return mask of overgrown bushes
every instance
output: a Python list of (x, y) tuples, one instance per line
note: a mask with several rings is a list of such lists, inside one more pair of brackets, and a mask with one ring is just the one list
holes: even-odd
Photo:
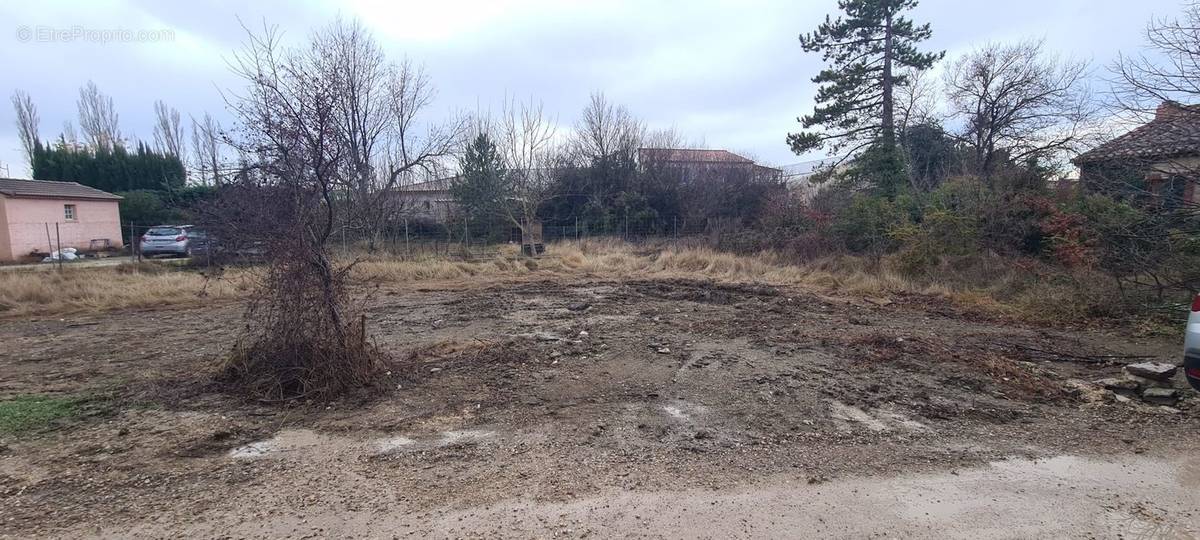
[(1154, 312), (1185, 300), (1200, 284), (1200, 241), (1186, 231), (1194, 229), (1186, 216), (1164, 212), (1109, 195), (1083, 192), (1055, 197), (1046, 189), (1013, 189), (1009, 186), (991, 187), (971, 176), (947, 179), (930, 191), (905, 190), (891, 198), (837, 188), (826, 189), (809, 201), (790, 196), (770, 202), (754, 226), (722, 230), (712, 238), (717, 248), (743, 253), (774, 251), (798, 263), (830, 256), (863, 257), (875, 271), (888, 271), (925, 284), (949, 283), (959, 290), (970, 286), (1029, 312), (1042, 313), (1047, 317), (1116, 317)]

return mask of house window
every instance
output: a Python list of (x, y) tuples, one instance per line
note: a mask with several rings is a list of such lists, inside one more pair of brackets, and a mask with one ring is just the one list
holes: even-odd
[(431, 202), (429, 201), (424, 201), (424, 206), (426, 210), (430, 210), (431, 208)]
[(76, 205), (70, 204), (65, 204), (64, 207), (64, 219), (67, 221), (75, 221), (77, 218)]

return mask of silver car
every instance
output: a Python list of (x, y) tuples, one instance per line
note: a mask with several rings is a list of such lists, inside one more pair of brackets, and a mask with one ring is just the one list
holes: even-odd
[(1195, 389), (1200, 390), (1200, 294), (1194, 298), (1191, 308), (1185, 331), (1184, 362), (1185, 373), (1188, 381)]
[(188, 225), (160, 225), (149, 229), (140, 239), (140, 250), (143, 255), (148, 256), (167, 254), (182, 256), (191, 256), (191, 241), (189, 237), (189, 233), (192, 226)]

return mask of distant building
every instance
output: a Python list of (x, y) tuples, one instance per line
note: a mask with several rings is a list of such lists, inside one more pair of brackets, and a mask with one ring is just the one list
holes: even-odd
[(1172, 199), (1194, 203), (1200, 201), (1195, 188), (1200, 176), (1200, 106), (1166, 101), (1159, 106), (1152, 120), (1077, 157), (1072, 162), (1080, 168), (1079, 182), (1083, 189), (1095, 191), (1123, 191), (1158, 199), (1170, 194)]
[(437, 178), (394, 188), (395, 197), (393, 203), (399, 214), (403, 218), (415, 221), (422, 221), (441, 224), (449, 221), (456, 207), (456, 203), (450, 193), (450, 186), (453, 178)]
[[(787, 165), (782, 167), (784, 181), (791, 192), (800, 194), (804, 199), (811, 199), (817, 192), (821, 185), (819, 174), (827, 171), (832, 167), (843, 163), (846, 159), (837, 157), (830, 157), (822, 159), (802, 162)], [(844, 168), (844, 164), (840, 168)]]
[(757, 164), (752, 160), (725, 150), (713, 149), (640, 148), (638, 152), (639, 161), (643, 167), (660, 167), (682, 171), (684, 182), (711, 176), (715, 173), (739, 172), (748, 174), (752, 179), (765, 181), (782, 180), (783, 170)]
[[(666, 148), (641, 148), (638, 152), (639, 164), (645, 168), (658, 168), (681, 172), (683, 182), (689, 182), (727, 178), (732, 174), (745, 175), (747, 180), (762, 182), (782, 182), (784, 172), (780, 169), (759, 165), (752, 160), (725, 150), (680, 149)], [(458, 176), (424, 181), (394, 188), (392, 203), (397, 215), (405, 219), (443, 224), (452, 219), (458, 206), (450, 192), (450, 185)], [(555, 169), (537, 169), (544, 174), (555, 174)]]
[(59, 245), (84, 250), (106, 246), (117, 249), (123, 245), (118, 204), (122, 197), (72, 182), (0, 178), (0, 261), (16, 261), (35, 253), (46, 253), (58, 249)]

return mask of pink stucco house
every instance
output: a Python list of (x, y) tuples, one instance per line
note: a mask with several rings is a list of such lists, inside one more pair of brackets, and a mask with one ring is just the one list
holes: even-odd
[(81, 250), (107, 242), (112, 248), (122, 247), (122, 241), (118, 203), (121, 197), (73, 182), (66, 182), (0, 178), (0, 261), (13, 261), (23, 259), (35, 252), (46, 253), (51, 247), (47, 237), (47, 229), (51, 240), (55, 240), (55, 225), (57, 222), (62, 248), (73, 247)]

